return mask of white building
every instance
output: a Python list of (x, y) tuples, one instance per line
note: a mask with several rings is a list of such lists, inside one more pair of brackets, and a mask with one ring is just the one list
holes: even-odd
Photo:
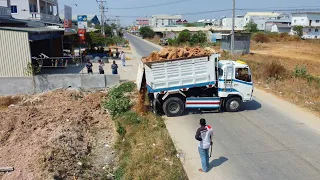
[(265, 31), (266, 29), (266, 21), (274, 19), (282, 20), (286, 19), (290, 19), (290, 16), (286, 14), (282, 14), (274, 12), (247, 12), (245, 16), (244, 17), (244, 26), (247, 24), (251, 21), (252, 21), (257, 24), (257, 28), (262, 31)]
[(292, 27), (297, 26), (302, 26), (303, 28), (303, 34), (302, 38), (309, 39), (320, 39), (320, 12), (304, 12), (300, 13), (293, 13), (292, 16)]
[(151, 27), (162, 27), (166, 26), (177, 25), (177, 21), (182, 19), (182, 15), (152, 15), (150, 20), (149, 22)]
[(291, 20), (281, 20), (275, 19), (277, 20), (268, 20), (266, 21), (265, 30), (266, 32), (270, 32), (285, 33), (290, 33), (291, 31)]
[[(243, 29), (244, 27), (244, 17), (242, 16), (237, 16), (235, 19), (235, 28), (238, 29)], [(231, 31), (232, 27), (232, 18), (223, 18), (222, 21), (222, 27), (226, 28), (230, 28)]]
[(11, 8), (11, 14), (13, 18), (19, 19), (30, 20), (39, 21), (50, 24), (51, 23), (59, 23), (58, 2), (58, 0), (3, 0), (5, 1), (0, 1), (0, 6), (9, 7)]

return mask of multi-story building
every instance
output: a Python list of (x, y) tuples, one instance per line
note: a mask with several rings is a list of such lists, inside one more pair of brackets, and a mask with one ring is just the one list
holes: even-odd
[(138, 28), (139, 30), (141, 27), (148, 26), (149, 26), (149, 19), (147, 18), (140, 18), (136, 19), (136, 25)]
[(59, 23), (60, 21), (59, 17), (58, 4), (58, 0), (7, 0), (3, 1), (0, 1), (0, 6), (10, 7), (12, 17), (19, 19), (30, 20), (39, 21), (43, 22), (47, 24), (55, 23)]
[(257, 28), (262, 31), (265, 31), (266, 29), (266, 21), (275, 19), (282, 20), (290, 19), (290, 16), (286, 14), (282, 14), (274, 12), (247, 12), (245, 16), (244, 17), (244, 26), (245, 26), (251, 21), (253, 21), (256, 25), (257, 23)]
[(297, 26), (302, 26), (303, 28), (303, 34), (302, 38), (307, 39), (320, 39), (320, 12), (303, 12), (299, 13), (293, 13), (292, 16), (292, 27)]
[(183, 15), (152, 15), (151, 18), (150, 22), (150, 26), (155, 27), (161, 27), (168, 26), (177, 25), (177, 21), (183, 19), (182, 16)]

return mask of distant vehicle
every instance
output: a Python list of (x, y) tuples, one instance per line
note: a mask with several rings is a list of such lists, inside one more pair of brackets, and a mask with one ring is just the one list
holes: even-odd
[[(253, 85), (251, 72), (249, 66), (245, 63), (241, 61), (223, 60), (218, 60), (221, 54), (214, 54), (211, 56), (206, 56), (180, 59), (164, 61), (146, 62), (142, 63), (139, 67), (137, 79), (137, 86), (140, 91), (142, 86), (146, 85), (150, 102), (155, 113), (163, 113), (169, 116), (181, 116), (186, 108), (193, 109), (223, 109), (229, 112), (236, 112), (240, 110), (242, 102), (250, 101), (252, 100), (254, 86)], [(145, 82), (142, 78), (145, 77)]]
[(166, 38), (161, 38), (159, 44), (159, 45), (164, 46), (168, 46), (168, 39)]

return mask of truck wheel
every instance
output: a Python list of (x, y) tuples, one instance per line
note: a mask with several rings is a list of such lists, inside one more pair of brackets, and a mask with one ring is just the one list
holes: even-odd
[(172, 97), (170, 98), (169, 98), (164, 102), (163, 107), (164, 113), (169, 117), (173, 117), (182, 115), (182, 112), (183, 114), (185, 108), (185, 104), (180, 98), (176, 97)]
[(236, 97), (232, 97), (228, 99), (225, 104), (225, 109), (226, 107), (227, 112), (235, 112), (239, 111), (239, 110), (241, 106), (241, 102), (240, 98)]

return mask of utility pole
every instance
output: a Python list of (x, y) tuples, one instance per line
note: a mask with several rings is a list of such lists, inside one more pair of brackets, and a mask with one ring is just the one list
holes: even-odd
[(102, 35), (105, 35), (105, 14), (103, 13), (107, 12), (106, 10), (105, 3), (106, 5), (106, 1), (104, 0), (99, 1), (97, 0), (98, 3), (100, 3), (99, 6), (100, 11), (101, 15), (101, 31)]
[(231, 53), (234, 54), (235, 38), (235, 0), (233, 0), (233, 4), (232, 17), (232, 24), (231, 39)]

